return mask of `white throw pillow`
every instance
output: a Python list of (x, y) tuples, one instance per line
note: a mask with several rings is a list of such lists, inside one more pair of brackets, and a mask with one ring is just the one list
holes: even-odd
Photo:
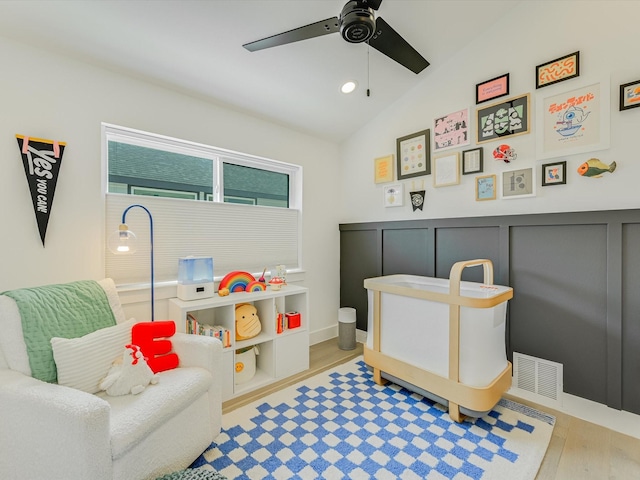
[(118, 325), (101, 329), (79, 338), (68, 339), (56, 337), (50, 339), (57, 370), (58, 384), (82, 390), (88, 393), (95, 393), (100, 391), (99, 384), (108, 372), (113, 361), (122, 355), (125, 345), (131, 344), (131, 329), (136, 320), (132, 319)]

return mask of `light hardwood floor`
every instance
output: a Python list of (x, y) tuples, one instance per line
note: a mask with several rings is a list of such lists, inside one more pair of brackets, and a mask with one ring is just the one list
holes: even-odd
[[(518, 398), (511, 397), (515, 401), (526, 404), (555, 416), (556, 420), (553, 435), (536, 480), (640, 480), (640, 440), (579, 419), (558, 411)], [(356, 350), (344, 351), (338, 348), (336, 338), (310, 347), (310, 366), (309, 370), (264, 388), (229, 401), (223, 404), (223, 414), (254, 401), (273, 392), (345, 362), (362, 354), (362, 344), (357, 344)]]

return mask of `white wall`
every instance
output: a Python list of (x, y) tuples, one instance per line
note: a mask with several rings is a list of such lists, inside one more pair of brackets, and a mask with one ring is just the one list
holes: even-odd
[[(0, 38), (0, 63), (3, 67), (0, 79), (0, 131), (2, 135), (0, 143), (0, 226), (0, 290), (85, 279), (98, 279), (104, 277), (104, 214), (103, 173), (101, 159), (101, 122), (107, 122), (300, 165), (304, 167), (303, 230), (303, 266), (306, 271), (303, 284), (310, 288), (311, 328), (317, 340), (335, 331), (339, 301), (339, 235), (337, 225), (338, 202), (334, 196), (326, 195), (326, 187), (333, 181), (338, 162), (338, 147), (333, 144), (142, 81), (4, 39)], [(67, 142), (63, 158), (44, 249), (40, 240), (15, 134)], [(144, 301), (149, 297), (145, 292), (124, 295), (136, 301)], [(164, 315), (167, 306), (161, 300), (157, 307), (158, 319)], [(130, 314), (143, 314), (143, 310), (134, 308)]]
[[(474, 42), (445, 64), (428, 66), (422, 83), (351, 138), (343, 146), (341, 223), (353, 222), (495, 215), (548, 212), (638, 208), (640, 204), (636, 186), (640, 175), (640, 159), (637, 146), (640, 129), (640, 109), (618, 111), (618, 85), (640, 79), (637, 51), (640, 38), (637, 27), (629, 19), (640, 17), (640, 1), (540, 1), (524, 0), (497, 24), (491, 25)], [(484, 143), (484, 175), (520, 168), (535, 167), (537, 195), (532, 198), (475, 202), (474, 175), (461, 175), (461, 183), (456, 186), (433, 188), (431, 176), (414, 178), (416, 188), (424, 178), (426, 189), (426, 204), (423, 211), (413, 212), (408, 200), (408, 191), (412, 189), (412, 179), (405, 180), (405, 201), (403, 207), (383, 208), (383, 186), (373, 183), (373, 159), (396, 152), (396, 138), (432, 127), (434, 118), (468, 107), (475, 113), (475, 84), (510, 72), (510, 97), (531, 92), (531, 132), (502, 142)], [(567, 186), (540, 187), (540, 166), (550, 161), (536, 158), (536, 100), (558, 90), (578, 88), (587, 79), (611, 78), (610, 149), (554, 159), (567, 161)], [(535, 66), (579, 50), (580, 54), (580, 77), (535, 90)], [(591, 157), (601, 158), (606, 164), (617, 161), (617, 170), (600, 178), (582, 178), (575, 172), (579, 165)], [(518, 153), (518, 159), (509, 164), (492, 159), (492, 151), (500, 143), (510, 143)], [(457, 150), (474, 148), (475, 133), (471, 145)], [(450, 35), (455, 35), (455, 21)]]

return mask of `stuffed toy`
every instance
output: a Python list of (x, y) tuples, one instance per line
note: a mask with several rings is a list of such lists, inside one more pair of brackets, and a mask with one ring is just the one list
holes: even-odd
[(139, 347), (135, 345), (130, 344), (125, 346), (124, 352), (121, 358), (116, 359), (113, 363), (107, 375), (99, 384), (100, 390), (105, 390), (108, 395), (113, 396), (117, 396), (131, 394), (136, 395), (143, 391), (147, 385), (158, 383), (158, 375), (153, 372), (147, 363)]
[(258, 316), (256, 307), (251, 304), (236, 304), (235, 310), (236, 340), (245, 340), (254, 337), (260, 333), (261, 329), (261, 324)]

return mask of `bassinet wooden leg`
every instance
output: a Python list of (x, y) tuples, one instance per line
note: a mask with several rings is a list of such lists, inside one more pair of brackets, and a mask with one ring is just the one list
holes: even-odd
[(373, 378), (376, 384), (381, 385), (387, 384), (387, 380), (381, 377), (382, 371), (378, 368), (374, 368), (373, 371)]
[(464, 419), (464, 415), (460, 413), (459, 405), (449, 401), (448, 407), (449, 411), (449, 415), (452, 420), (458, 423), (461, 423)]

